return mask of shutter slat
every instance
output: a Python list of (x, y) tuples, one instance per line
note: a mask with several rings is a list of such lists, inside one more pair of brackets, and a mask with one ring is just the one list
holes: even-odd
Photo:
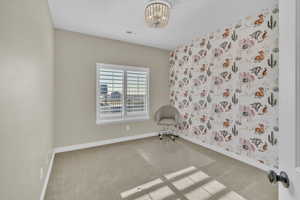
[(103, 120), (114, 119), (122, 119), (123, 117), (123, 90), (124, 82), (123, 78), (124, 74), (123, 70), (108, 69), (104, 68), (100, 68), (98, 76), (99, 77), (98, 84), (99, 84), (98, 88), (100, 88), (100, 94), (101, 94), (98, 98), (99, 102), (98, 109), (98, 117)]
[(97, 97), (97, 119), (101, 123), (102, 121), (106, 122), (124, 120), (132, 118), (143, 117), (148, 117), (148, 71), (142, 68), (136, 69), (132, 68), (131, 67), (129, 71), (128, 68), (119, 66), (116, 67), (104, 64), (97, 67), (97, 82), (98, 86)]
[(138, 115), (143, 112), (146, 113), (148, 104), (147, 100), (148, 100), (147, 94), (148, 84), (148, 80), (147, 73), (143, 72), (127, 71), (127, 91), (126, 112), (130, 113), (131, 115), (134, 114)]

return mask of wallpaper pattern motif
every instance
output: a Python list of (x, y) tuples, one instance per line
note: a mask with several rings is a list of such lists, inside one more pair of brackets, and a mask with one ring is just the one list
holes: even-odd
[(170, 102), (177, 107), (182, 114), (183, 122), (178, 128), (185, 134), (201, 141), (258, 161), (272, 167), (278, 168), (278, 148), (277, 144), (278, 126), (278, 40), (279, 33), (278, 25), (278, 8), (265, 10), (256, 16), (248, 17), (237, 24), (195, 40), (187, 45), (179, 47), (172, 52), (170, 58)]

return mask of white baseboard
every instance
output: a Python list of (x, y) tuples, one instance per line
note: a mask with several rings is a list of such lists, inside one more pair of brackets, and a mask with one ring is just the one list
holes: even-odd
[[(139, 135), (129, 136), (118, 138), (88, 143), (74, 145), (54, 148), (54, 153), (59, 153), (73, 151), (77, 150), (84, 149), (112, 144), (123, 142), (131, 141), (146, 138), (156, 136), (159, 134), (155, 132), (153, 133), (148, 133)], [(269, 171), (271, 170), (278, 171), (278, 169), (273, 168), (252, 159), (236, 154), (232, 152), (226, 151), (220, 148), (213, 146), (194, 139), (183, 135), (179, 135), (180, 137), (181, 138), (192, 143), (199, 145), (227, 156), (235, 159), (255, 167), (264, 171)]]
[(188, 136), (180, 135), (179, 137), (185, 140), (190, 142), (204, 147), (222, 154), (240, 161), (264, 171), (269, 171), (271, 170), (278, 171), (278, 169), (273, 168), (258, 162), (252, 159), (236, 154), (235, 153), (226, 151), (220, 148), (216, 147), (212, 145), (207, 144), (189, 137)]
[(139, 135), (129, 136), (113, 139), (105, 140), (94, 142), (82, 144), (68, 146), (55, 148), (54, 149), (49, 165), (47, 173), (45, 178), (44, 183), (41, 194), (40, 199), (40, 200), (44, 200), (48, 184), (49, 180), (52, 170), (54, 159), (56, 154), (59, 153), (77, 150), (83, 149), (100, 146), (117, 143), (123, 142), (136, 140), (151, 137), (156, 136), (159, 134), (155, 132), (153, 133), (148, 133)]
[(89, 148), (101, 146), (111, 144), (117, 143), (124, 142), (141, 139), (151, 137), (156, 136), (159, 134), (155, 132), (153, 133), (148, 133), (139, 135), (129, 136), (113, 139), (104, 140), (95, 142), (80, 144), (68, 146), (54, 148), (54, 152), (57, 153), (67, 152), (77, 150)]
[[(41, 195), (40, 200), (44, 200), (45, 195), (49, 180), (52, 170), (55, 154), (65, 152), (73, 151), (77, 150), (84, 149), (101, 146), (118, 143), (123, 142), (131, 141), (146, 138), (156, 136), (159, 134), (155, 132), (153, 133), (148, 133), (140, 135), (129, 136), (113, 139), (105, 140), (94, 142), (75, 145), (54, 148), (54, 151), (51, 158), (48, 169), (43, 186)], [(253, 160), (249, 158), (243, 157), (234, 153), (226, 151), (211, 145), (203, 143), (199, 141), (183, 135), (179, 135), (179, 137), (185, 140), (190, 142), (204, 147), (222, 154), (235, 159), (262, 170), (265, 171), (273, 170), (278, 171), (278, 169), (275, 169)]]
[(54, 160), (55, 156), (55, 152), (53, 152), (51, 158), (48, 168), (48, 170), (46, 176), (44, 180), (44, 184), (42, 190), (40, 198), (40, 200), (44, 200), (48, 184), (49, 180), (52, 170)]

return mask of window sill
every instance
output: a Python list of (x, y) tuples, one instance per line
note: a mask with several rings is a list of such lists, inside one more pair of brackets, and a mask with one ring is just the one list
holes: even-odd
[(127, 123), (134, 122), (140, 122), (150, 120), (150, 119), (149, 115), (148, 117), (134, 117), (126, 119), (121, 120), (117, 119), (119, 120), (106, 120), (96, 121), (96, 124), (99, 125), (115, 124)]

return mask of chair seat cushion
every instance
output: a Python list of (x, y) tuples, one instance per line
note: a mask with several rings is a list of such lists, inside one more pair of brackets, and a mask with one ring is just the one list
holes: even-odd
[(162, 119), (157, 123), (160, 125), (176, 125), (176, 121), (175, 120), (170, 118), (171, 119), (165, 118), (163, 119)]

